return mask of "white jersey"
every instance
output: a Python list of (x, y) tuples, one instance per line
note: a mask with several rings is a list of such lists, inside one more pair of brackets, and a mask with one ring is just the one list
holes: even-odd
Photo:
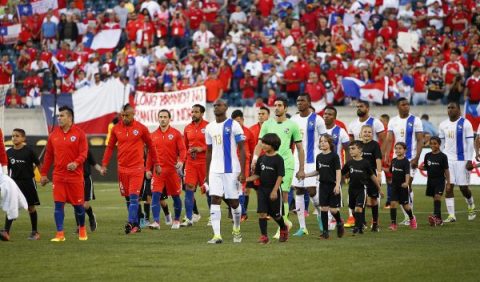
[(378, 134), (384, 132), (385, 128), (382, 122), (378, 119), (371, 116), (366, 120), (362, 122), (358, 119), (358, 118), (350, 123), (348, 127), (348, 134), (354, 138), (354, 140), (361, 140), (361, 129), (363, 125), (368, 125), (372, 126), (373, 130), (373, 140), (378, 141)]
[(340, 160), (343, 167), (344, 158), (343, 157), (343, 145), (348, 144), (350, 141), (349, 136), (345, 130), (346, 129), (344, 129), (337, 125), (336, 125), (330, 129), (327, 129), (327, 134), (331, 135), (333, 139), (336, 150), (336, 153), (340, 156)]
[(401, 118), (397, 115), (390, 120), (388, 124), (388, 131), (393, 133), (394, 139), (394, 143), (403, 142), (407, 145), (406, 156), (410, 162), (416, 155), (417, 151), (417, 142), (416, 133), (423, 133), (423, 125), (420, 119), (411, 114), (406, 118)]
[(474, 148), (473, 147), (473, 140), (474, 136), (473, 129), (471, 123), (466, 118), (460, 117), (457, 121), (452, 122), (448, 119), (440, 123), (439, 130), (439, 136), (442, 140), (442, 152), (446, 154), (449, 160), (461, 161), (465, 161), (472, 160)]
[[(298, 113), (290, 119), (293, 121), (299, 126), (300, 132), (302, 135), (302, 144), (304, 149), (305, 155), (305, 164), (314, 164), (316, 157), (320, 152), (319, 146), (319, 140), (321, 135), (326, 133), (326, 127), (323, 118), (319, 116), (315, 113), (310, 113), (310, 115), (306, 117), (301, 117)], [(298, 158), (298, 151), (294, 150), (295, 169), (298, 169), (299, 165)]]
[(244, 132), (239, 123), (231, 119), (228, 119), (223, 122), (219, 123), (215, 121), (211, 122), (206, 126), (205, 133), (206, 144), (212, 147), (212, 155), (210, 167), (210, 172), (215, 173), (237, 173), (241, 171), (239, 159), (237, 153), (237, 143), (245, 140)]

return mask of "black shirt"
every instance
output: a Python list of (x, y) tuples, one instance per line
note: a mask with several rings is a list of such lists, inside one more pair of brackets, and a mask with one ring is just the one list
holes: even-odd
[(430, 152), (425, 155), (424, 160), (424, 167), (428, 174), (428, 181), (433, 180), (437, 180), (443, 182), (445, 181), (445, 170), (449, 168), (448, 163), (448, 157), (442, 152), (436, 153), (438, 154), (432, 154), (434, 153)]
[(396, 158), (394, 158), (391, 163), (390, 170), (392, 174), (392, 186), (395, 187), (401, 187), (402, 184), (405, 183), (405, 178), (407, 174), (410, 174), (410, 163), (407, 158), (404, 158), (400, 160)]
[(85, 162), (84, 163), (84, 178), (86, 178), (90, 177), (91, 173), (91, 166), (95, 166), (97, 163), (94, 158), (93, 155), (89, 149), (88, 151), (87, 158)]
[(280, 155), (276, 154), (271, 156), (264, 155), (260, 156), (257, 162), (255, 169), (255, 175), (260, 176), (260, 189), (273, 189), (277, 180), (278, 176), (284, 177), (285, 173), (284, 162), (283, 158)]
[(336, 170), (340, 170), (340, 160), (338, 154), (332, 151), (331, 153), (325, 154), (321, 153), (317, 155), (316, 160), (316, 169), (319, 173), (320, 178), (320, 182), (323, 183), (336, 184)]
[(349, 189), (365, 189), (365, 187), (371, 178), (372, 175), (374, 175), (373, 171), (368, 161), (362, 158), (361, 160), (356, 160), (352, 159), (348, 161), (345, 165), (342, 170), (343, 176), (348, 174), (350, 179), (349, 184)]
[(374, 172), (376, 175), (376, 170), (377, 166), (376, 165), (376, 161), (377, 159), (381, 160), (382, 159), (382, 155), (379, 144), (377, 141), (371, 140), (370, 142), (366, 143), (363, 144), (363, 148), (362, 152), (363, 152), (362, 158), (368, 161)]
[(30, 146), (24, 146), (20, 149), (11, 148), (7, 150), (9, 174), (13, 180), (26, 180), (34, 178), (34, 163), (37, 167), (41, 164), (37, 156)]

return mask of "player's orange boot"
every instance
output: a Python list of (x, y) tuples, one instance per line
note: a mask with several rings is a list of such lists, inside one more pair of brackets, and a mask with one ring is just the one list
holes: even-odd
[(79, 228), (79, 237), (78, 237), (80, 241), (84, 241), (88, 240), (88, 238), (86, 228), (85, 226)]
[(64, 242), (65, 240), (64, 231), (57, 231), (55, 238), (54, 238), (49, 241), (54, 242)]
[(352, 216), (350, 216), (347, 220), (347, 221), (344, 225), (344, 227), (348, 228), (356, 226), (355, 225), (355, 218)]

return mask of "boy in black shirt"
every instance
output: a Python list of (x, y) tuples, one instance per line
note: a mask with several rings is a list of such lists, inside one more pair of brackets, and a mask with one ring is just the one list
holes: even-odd
[[(14, 180), (22, 192), (26, 199), (28, 204), (28, 209), (30, 217), (32, 230), (28, 240), (40, 240), (40, 235), (37, 229), (37, 224), (38, 220), (36, 206), (41, 204), (38, 197), (36, 183), (34, 179), (34, 166), (39, 167), (40, 163), (38, 157), (30, 147), (25, 145), (26, 134), (24, 130), (17, 128), (13, 130), (12, 135), (13, 148), (7, 149), (8, 163), (8, 169), (10, 177)], [(5, 230), (8, 233), (14, 220), (6, 219)]]
[(279, 137), (273, 133), (268, 133), (263, 136), (262, 141), (262, 149), (266, 153), (258, 158), (254, 174), (245, 180), (250, 181), (260, 180), (260, 184), (257, 191), (257, 202), (258, 200), (257, 212), (259, 215), (259, 224), (262, 236), (257, 241), (262, 244), (267, 244), (269, 240), (267, 233), (267, 215), (270, 215), (278, 224), (280, 228), (280, 233), (279, 242), (286, 242), (288, 238), (288, 229), (282, 216), (283, 203), (280, 188), (285, 173), (284, 162), (283, 158), (277, 154), (281, 142)]
[[(369, 162), (372, 169), (375, 172), (376, 180), (381, 186), (382, 160), (382, 155), (379, 143), (373, 139), (373, 130), (372, 126), (368, 125), (363, 125), (361, 129), (361, 133), (363, 144), (363, 153), (362, 157)], [(378, 223), (378, 217), (379, 213), (378, 206), (378, 197), (380, 196), (381, 192), (373, 182), (369, 181), (367, 185), (367, 206), (371, 207), (372, 211), (372, 218), (373, 216), (371, 231), (374, 232), (379, 232)], [(364, 224), (365, 224), (365, 212), (364, 210), (362, 215)]]
[(349, 148), (349, 152), (352, 159), (346, 163), (342, 170), (342, 174), (346, 177), (350, 178), (349, 185), (349, 208), (354, 210), (355, 222), (355, 226), (353, 230), (354, 237), (358, 233), (363, 235), (363, 226), (362, 213), (365, 205), (366, 195), (366, 186), (370, 180), (376, 185), (378, 190), (380, 190), (374, 173), (368, 161), (362, 158), (362, 153), (363, 143), (357, 140), (350, 143)]
[(443, 225), (441, 214), (441, 200), (445, 187), (450, 186), (450, 178), (448, 162), (448, 158), (444, 153), (440, 151), (441, 139), (434, 135), (430, 140), (430, 147), (432, 151), (425, 155), (423, 164), (420, 167), (421, 170), (426, 170), (428, 174), (426, 192), (427, 196), (433, 197), (434, 201), (434, 211), (433, 215), (430, 215), (428, 219), (431, 226)]
[(328, 213), (329, 209), (335, 219), (337, 224), (337, 235), (340, 239), (344, 234), (344, 229), (343, 222), (340, 215), (339, 209), (341, 200), (340, 193), (341, 174), (340, 163), (340, 159), (338, 155), (335, 151), (334, 139), (329, 135), (325, 134), (320, 137), (319, 147), (322, 152), (316, 156), (316, 171), (308, 172), (304, 177), (311, 177), (319, 175), (319, 186), (318, 193), (319, 203), (321, 210), (321, 222), (323, 231), (320, 237), (322, 239), (329, 239), (328, 218)]
[(397, 207), (399, 203), (402, 205), (410, 220), (410, 229), (417, 229), (417, 224), (415, 216), (414, 216), (409, 202), (409, 193), (410, 169), (410, 163), (405, 156), (405, 152), (407, 148), (406, 144), (403, 142), (399, 142), (395, 144), (395, 154), (397, 157), (393, 159), (390, 166), (390, 170), (392, 174), (392, 184), (391, 205), (390, 209), (391, 223), (389, 229), (393, 231), (397, 231), (397, 225), (396, 221), (397, 213)]

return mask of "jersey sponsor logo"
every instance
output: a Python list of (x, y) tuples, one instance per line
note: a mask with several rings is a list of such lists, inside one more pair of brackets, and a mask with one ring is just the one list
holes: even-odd
[(173, 134), (169, 134), (168, 137), (169, 140), (173, 140), (174, 136)]
[(133, 129), (133, 133), (136, 137), (139, 133), (139, 131), (135, 129), (134, 131)]
[(392, 166), (392, 172), (399, 171), (399, 172), (403, 172), (403, 169), (396, 168)]
[(429, 160), (427, 162), (428, 166), (436, 165), (440, 165), (441, 164), (437, 162), (433, 162)]
[(359, 173), (363, 173), (363, 171), (361, 170), (353, 169), (355, 168), (350, 168), (350, 173), (355, 173), (353, 172)]
[(274, 168), (269, 166), (264, 165), (266, 164), (261, 164), (261, 169), (262, 171), (266, 170), (270, 170), (274, 171)]
[(331, 167), (327, 164), (318, 163), (320, 164), (318, 166), (321, 170), (322, 167), (327, 168)]
[(71, 142), (75, 142), (77, 138), (76, 136), (71, 136), (70, 139)]
[(24, 160), (18, 160), (12, 158), (11, 157), (10, 162), (13, 166), (15, 163), (26, 163), (26, 161)]

